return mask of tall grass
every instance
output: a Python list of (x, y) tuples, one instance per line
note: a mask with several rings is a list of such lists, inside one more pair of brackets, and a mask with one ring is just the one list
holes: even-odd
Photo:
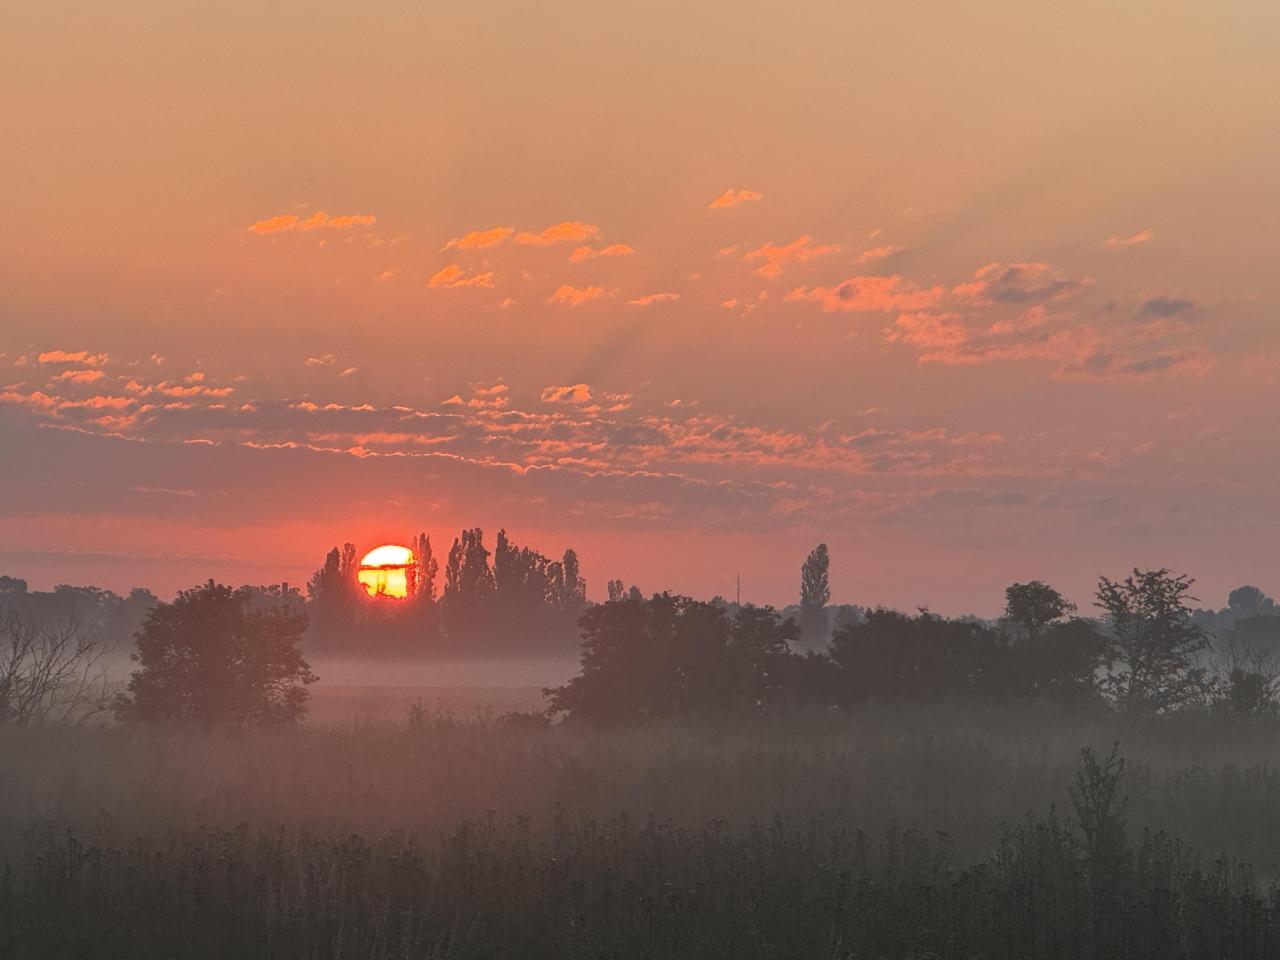
[[(943, 705), (802, 716), (781, 720), (603, 731), (502, 720), (418, 716), (418, 723), (275, 732), (0, 731), (0, 957), (964, 957), (1280, 957), (1274, 878), (1280, 870), (1280, 743), (1271, 724), (1230, 725), (1192, 715), (1130, 725), (1104, 713)], [(1105, 796), (1106, 790), (1072, 790), (1084, 745), (1105, 754), (1118, 739), (1125, 755), (1123, 829), (1082, 830), (1074, 799)]]

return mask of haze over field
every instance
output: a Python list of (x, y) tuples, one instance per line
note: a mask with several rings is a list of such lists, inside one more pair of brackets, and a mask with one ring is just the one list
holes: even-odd
[(1053, 5), (832, 2), (717, 4), (220, 5), (198, 8), (135, 0), (110, 7), (27, 4), (9, 11), (0, 38), (0, 124), (14, 132), (0, 158), (7, 207), (0, 254), (0, 567), (44, 589), (58, 582), (151, 587), (164, 596), (211, 575), (230, 582), (303, 582), (331, 544), (395, 542), (413, 531), (505, 526), (523, 542), (578, 549), (596, 600), (610, 577), (696, 595), (732, 594), (736, 573), (753, 602), (789, 602), (797, 563), (819, 538), (831, 544), (836, 599), (992, 615), (1005, 583), (1036, 575), (1082, 597), (1097, 573), (1146, 563), (1196, 571), (1208, 597), (1275, 570), (1280, 279), (1273, 267), (1280, 211), (1278, 7), (1254, 2)]

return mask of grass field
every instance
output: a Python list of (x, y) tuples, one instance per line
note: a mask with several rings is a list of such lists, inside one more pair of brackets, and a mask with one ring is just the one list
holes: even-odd
[[(1070, 713), (1050, 707), (873, 707), (851, 715), (820, 713), (773, 720), (615, 730), (544, 726), (503, 713), (537, 707), (534, 688), (319, 685), (311, 726), (281, 732), (0, 731), (0, 854), (6, 863), (1, 904), (23, 919), (4, 956), (559, 957), (904, 957), (1263, 956), (1277, 945), (1274, 879), (1280, 875), (1280, 737), (1274, 724), (1225, 725), (1197, 715), (1128, 724), (1103, 711)], [(1084, 746), (1106, 751), (1117, 740), (1128, 762), (1124, 891), (1110, 891), (1072, 821), (1071, 785)], [(410, 724), (408, 702), (424, 703)]]

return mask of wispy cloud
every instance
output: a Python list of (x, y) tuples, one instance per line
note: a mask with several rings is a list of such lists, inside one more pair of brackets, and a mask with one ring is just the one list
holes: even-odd
[(504, 226), (498, 226), (485, 230), (477, 230), (469, 232), (463, 236), (451, 239), (444, 245), (443, 250), (454, 248), (465, 249), (482, 249), (496, 246), (508, 240), (515, 232), (514, 227)]
[(299, 229), (304, 231), (324, 228), (331, 229), (345, 229), (357, 226), (373, 226), (378, 219), (372, 214), (353, 214), (330, 217), (323, 211), (318, 211), (303, 220), (294, 214), (281, 214), (254, 222), (246, 230), (256, 234), (268, 234), (284, 232)]
[(536, 233), (525, 231), (516, 235), (515, 242), (524, 245), (547, 246), (565, 242), (582, 242), (600, 237), (599, 226), (581, 221), (565, 221), (548, 227)]
[(494, 282), (492, 272), (475, 273), (468, 275), (463, 268), (454, 263), (443, 268), (431, 276), (426, 283), (429, 288), (455, 289), (460, 288), (493, 288)]
[(746, 253), (743, 258), (747, 262), (764, 261), (755, 271), (760, 277), (774, 278), (780, 276), (784, 269), (790, 265), (814, 260), (837, 252), (842, 249), (841, 244), (816, 244), (812, 236), (805, 234), (788, 244), (783, 245), (768, 243)]
[(765, 196), (761, 192), (745, 189), (737, 190), (729, 189), (717, 197), (708, 204), (708, 209), (721, 209), (734, 207), (746, 202), (755, 202), (760, 200)]
[(671, 302), (679, 299), (680, 294), (673, 292), (658, 292), (641, 296), (627, 301), (629, 305), (641, 307), (645, 307), (660, 303)]
[(565, 304), (575, 307), (583, 303), (597, 299), (603, 296), (605, 292), (604, 288), (599, 286), (577, 287), (570, 285), (562, 285), (554, 291), (548, 299), (548, 303), (555, 304)]
[(1154, 230), (1147, 228), (1129, 236), (1113, 235), (1104, 242), (1107, 247), (1114, 248), (1120, 248), (1138, 246), (1147, 243), (1155, 237)]
[(41, 364), (80, 364), (90, 366), (100, 366), (108, 360), (108, 355), (104, 353), (95, 354), (85, 351), (70, 352), (61, 350), (53, 350), (39, 353), (36, 360)]
[(634, 254), (635, 249), (624, 243), (616, 243), (599, 248), (585, 245), (577, 248), (570, 254), (570, 261), (576, 263), (599, 258), (611, 258), (628, 256)]
[(860, 265), (881, 261), (903, 251), (905, 248), (893, 245), (881, 245), (864, 250), (856, 259), (855, 262)]
[(850, 278), (832, 287), (797, 288), (788, 293), (784, 299), (789, 302), (803, 301), (820, 304), (825, 312), (883, 312), (921, 310), (938, 304), (946, 294), (942, 287), (924, 288), (913, 286), (897, 274), (888, 276), (859, 276)]

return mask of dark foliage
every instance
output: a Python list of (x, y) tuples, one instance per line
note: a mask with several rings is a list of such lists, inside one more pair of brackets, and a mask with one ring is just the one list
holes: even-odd
[(596, 722), (622, 722), (654, 717), (710, 715), (741, 710), (766, 711), (793, 697), (796, 656), (789, 648), (799, 632), (793, 620), (784, 620), (770, 607), (743, 606), (731, 618), (723, 604), (660, 593), (649, 600), (630, 597), (589, 608), (581, 617), (582, 672), (564, 686), (548, 691), (551, 712)]
[(315, 680), (299, 649), (307, 616), (286, 604), (265, 607), (253, 587), (235, 589), (209, 581), (205, 585), (181, 592), (173, 602), (153, 606), (137, 638), (134, 659), (141, 667), (132, 674), (127, 695), (119, 696), (115, 710), (121, 721), (148, 723), (163, 722), (194, 725), (294, 723), (305, 712), (306, 685)]

